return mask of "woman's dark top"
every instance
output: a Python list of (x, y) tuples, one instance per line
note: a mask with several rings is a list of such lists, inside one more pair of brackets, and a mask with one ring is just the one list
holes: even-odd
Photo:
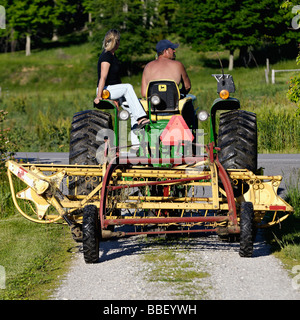
[(106, 62), (110, 63), (110, 66), (107, 78), (105, 84), (105, 86), (119, 84), (121, 83), (120, 72), (120, 64), (116, 56), (111, 53), (110, 51), (106, 51), (104, 50), (101, 54), (98, 61), (98, 79), (97, 86), (98, 88), (100, 77), (101, 79), (101, 64), (102, 62)]

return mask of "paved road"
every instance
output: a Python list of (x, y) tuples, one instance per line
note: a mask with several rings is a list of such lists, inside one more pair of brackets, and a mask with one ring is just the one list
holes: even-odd
[(49, 152), (17, 152), (15, 156), (16, 159), (22, 159), (26, 162), (45, 163), (65, 164), (69, 164), (69, 153)]
[(298, 182), (300, 178), (300, 154), (259, 154), (258, 159), (258, 167), (263, 167), (265, 175), (283, 175), (283, 180), (277, 193), (281, 196), (283, 196), (285, 192), (286, 186), (290, 184), (295, 183), (298, 178)]

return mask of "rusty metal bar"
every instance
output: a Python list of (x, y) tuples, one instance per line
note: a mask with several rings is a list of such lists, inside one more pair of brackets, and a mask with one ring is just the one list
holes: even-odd
[(152, 235), (167, 234), (171, 234), (190, 233), (199, 233), (212, 232), (216, 232), (216, 229), (194, 229), (192, 230), (174, 230), (156, 231), (144, 231), (128, 232), (124, 232), (125, 236), (138, 235), (143, 234)]
[(215, 159), (219, 172), (219, 176), (223, 184), (226, 193), (229, 210), (229, 216), (231, 221), (233, 225), (237, 225), (237, 214), (235, 200), (233, 191), (231, 183), (226, 171), (219, 161), (219, 160), (217, 155), (216, 160)]
[(144, 224), (151, 224), (172, 223), (177, 223), (210, 222), (215, 222), (228, 221), (228, 217), (226, 216), (213, 216), (205, 217), (201, 216), (203, 217), (169, 217), (159, 218), (153, 217), (155, 218), (142, 218), (112, 219), (108, 219), (104, 221), (104, 226), (106, 227), (109, 225), (123, 225)]

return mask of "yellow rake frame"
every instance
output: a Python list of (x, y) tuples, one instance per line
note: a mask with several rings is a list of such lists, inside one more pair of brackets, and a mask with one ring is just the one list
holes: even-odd
[[(171, 168), (155, 168), (145, 165), (132, 165), (116, 166), (107, 181), (103, 178), (107, 176), (107, 166), (60, 165), (52, 164), (20, 164), (11, 160), (6, 163), (8, 175), (13, 201), (18, 211), (28, 220), (39, 223), (51, 223), (66, 222), (72, 227), (82, 223), (82, 210), (85, 205), (90, 204), (97, 206), (100, 210), (101, 225), (102, 229), (109, 229), (110, 225), (132, 224), (141, 227), (155, 223), (159, 227), (168, 227), (175, 225), (190, 229), (196, 226), (201, 226), (215, 230), (223, 226), (233, 233), (238, 233), (239, 209), (241, 202), (249, 201), (253, 203), (256, 226), (262, 228), (269, 227), (281, 222), (293, 212), (293, 208), (277, 194), (278, 189), (282, 176), (274, 176), (256, 175), (252, 172), (247, 170), (227, 170), (228, 178), (232, 186), (239, 186), (240, 190), (239, 195), (234, 197), (234, 203), (229, 202), (228, 189), (220, 178), (222, 171), (217, 162), (207, 159), (193, 163), (178, 165)], [(80, 177), (94, 187), (85, 195), (76, 193), (72, 195), (68, 194), (69, 182)], [(24, 184), (24, 189), (16, 192), (13, 176), (18, 177)], [(206, 195), (199, 195), (199, 188), (208, 190)], [(232, 207), (236, 208), (236, 217), (232, 211)], [(19, 205), (23, 202), (27, 203), (23, 208)], [(101, 213), (101, 205), (106, 212)], [(160, 191), (155, 194), (156, 188)]]

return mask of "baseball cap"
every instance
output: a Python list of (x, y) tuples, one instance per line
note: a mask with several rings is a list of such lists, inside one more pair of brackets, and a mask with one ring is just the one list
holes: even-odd
[(156, 50), (158, 53), (161, 52), (166, 49), (170, 48), (175, 49), (179, 47), (179, 44), (175, 44), (168, 40), (164, 39), (165, 40), (161, 40), (157, 43), (156, 48)]

